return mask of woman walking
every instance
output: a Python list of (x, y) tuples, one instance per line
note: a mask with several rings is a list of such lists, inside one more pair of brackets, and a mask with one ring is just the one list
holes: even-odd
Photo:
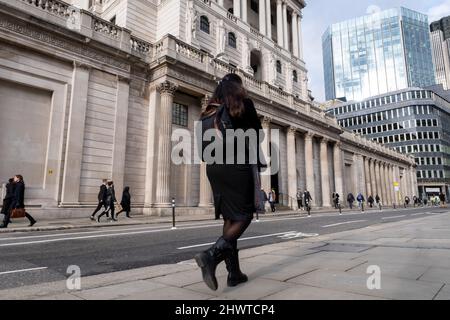
[(114, 216), (115, 206), (116, 199), (115, 194), (113, 181), (108, 181), (107, 185), (106, 198), (106, 205), (108, 209), (104, 211), (98, 216), (97, 220), (99, 223), (101, 217), (109, 212), (111, 213), (111, 220), (113, 221), (117, 221)]
[(14, 179), (12, 178), (11, 177), (5, 187), (6, 189), (6, 193), (4, 198), (3, 201), (1, 213), (4, 214), (4, 219), (2, 225), (0, 225), (0, 228), (7, 228), (7, 227), (10, 222), (10, 218), (13, 201), (14, 200), (15, 188)]
[[(25, 184), (23, 180), (23, 175), (17, 175), (13, 177), (14, 181), (14, 188), (13, 186), (14, 194), (14, 198), (13, 196), (8, 216), (5, 216), (5, 221), (1, 227), (6, 228), (9, 222), (10, 215), (14, 209), (21, 209), (25, 210), (25, 203), (24, 205), (25, 193)], [(25, 217), (30, 221), (29, 228), (36, 224), (36, 220), (28, 213), (25, 211)]]
[[(234, 159), (214, 159), (214, 161), (205, 161), (205, 156), (202, 152), (202, 158), (207, 164), (207, 175), (212, 187), (216, 212), (223, 216), (224, 222), (222, 235), (210, 249), (196, 255), (195, 259), (202, 272), (203, 280), (210, 289), (217, 290), (218, 286), (215, 274), (216, 268), (220, 262), (225, 261), (228, 272), (227, 284), (232, 287), (248, 281), (248, 277), (240, 271), (237, 244), (238, 240), (249, 226), (257, 207), (255, 202), (259, 200), (261, 187), (257, 185), (259, 181), (255, 163), (250, 163), (248, 155), (254, 150), (258, 156), (259, 146), (257, 141), (251, 141), (245, 145), (245, 160), (243, 164), (236, 159), (243, 155), (233, 152)], [(261, 124), (252, 101), (248, 97), (240, 77), (234, 74), (229, 74), (220, 82), (208, 107), (202, 113), (203, 130), (213, 129), (218, 131), (222, 143), (226, 140), (224, 154), (229, 155), (226, 151), (231, 149), (242, 150), (236, 144), (236, 138), (230, 141), (227, 137), (230, 129), (236, 130), (241, 129), (245, 132), (249, 130), (256, 130), (257, 138), (262, 128)], [(205, 143), (210, 144), (203, 141), (203, 150), (205, 150)], [(261, 163), (258, 157), (258, 166)], [(233, 160), (232, 165), (228, 160)]]
[(122, 208), (118, 213), (117, 212), (116, 218), (118, 217), (120, 213), (125, 212), (127, 218), (132, 218), (130, 217), (131, 205), (131, 196), (129, 191), (130, 189), (128, 186), (124, 188), (122, 195), (122, 199), (120, 204)]

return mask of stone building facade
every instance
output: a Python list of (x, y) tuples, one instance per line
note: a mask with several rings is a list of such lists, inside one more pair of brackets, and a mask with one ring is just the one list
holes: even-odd
[[(309, 100), (306, 70), (302, 55), (301, 20), (304, 1), (275, 1), (145, 0), (74, 1), (69, 3), (58, 0), (0, 0), (0, 141), (1, 151), (0, 174), (2, 181), (19, 172), (24, 175), (27, 186), (26, 203), (35, 216), (60, 217), (85, 215), (94, 207), (101, 178), (114, 179), (119, 198), (124, 185), (131, 187), (134, 212), (161, 216), (169, 210), (171, 200), (174, 196), (182, 214), (194, 214), (212, 210), (212, 196), (203, 165), (176, 165), (171, 162), (172, 143), (171, 134), (178, 127), (194, 132), (194, 124), (218, 80), (227, 73), (234, 72), (242, 77), (260, 116), (265, 129), (279, 129), (279, 143), (275, 146), (280, 158), (280, 170), (275, 174), (263, 177), (264, 189), (276, 188), (281, 203), (294, 208), (297, 189), (310, 189), (316, 206), (330, 207), (331, 193), (367, 192), (376, 176), (376, 187), (386, 191), (387, 204), (395, 201), (391, 186), (397, 181), (406, 190), (416, 181), (406, 179), (415, 176), (415, 164), (413, 159), (342, 129), (334, 117), (327, 115)], [(267, 139), (262, 147), (267, 150), (271, 147)], [(367, 169), (369, 158), (372, 165)]]

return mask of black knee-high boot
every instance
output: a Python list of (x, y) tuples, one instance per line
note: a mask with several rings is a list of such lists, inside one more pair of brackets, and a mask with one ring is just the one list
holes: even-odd
[(231, 243), (226, 240), (221, 236), (214, 245), (209, 249), (195, 256), (195, 260), (202, 271), (202, 276), (205, 283), (210, 289), (216, 291), (218, 287), (217, 280), (215, 274), (217, 265), (228, 257), (233, 248)]
[(241, 272), (239, 262), (239, 258), (238, 254), (239, 250), (237, 248), (237, 241), (236, 241), (232, 243), (233, 247), (233, 248), (230, 254), (225, 258), (226, 267), (229, 273), (228, 272), (227, 285), (230, 287), (234, 287), (242, 283), (244, 283), (248, 281), (248, 276)]

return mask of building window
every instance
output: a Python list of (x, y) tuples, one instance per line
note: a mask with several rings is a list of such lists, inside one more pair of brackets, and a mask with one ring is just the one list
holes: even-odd
[(172, 117), (172, 123), (175, 125), (186, 127), (188, 126), (188, 107), (185, 105), (184, 105), (176, 103), (173, 104)]
[(295, 70), (293, 70), (292, 76), (293, 82), (297, 83), (298, 81), (297, 71)]
[(282, 71), (282, 67), (281, 62), (282, 61), (278, 60), (276, 62), (276, 67), (277, 73), (280, 73), (281, 75)]
[(236, 49), (237, 45), (236, 37), (234, 33), (230, 32), (228, 34), (228, 45), (231, 47)]
[(201, 16), (200, 19), (200, 30), (204, 32), (209, 34), (210, 32), (210, 26), (209, 19), (205, 16)]

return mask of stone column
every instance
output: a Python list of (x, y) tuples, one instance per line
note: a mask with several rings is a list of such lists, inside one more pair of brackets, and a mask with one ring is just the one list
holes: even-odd
[(305, 155), (306, 177), (306, 187), (307, 189), (310, 193), (313, 200), (311, 201), (314, 206), (317, 202), (316, 201), (315, 186), (314, 176), (313, 149), (313, 140), (314, 134), (309, 132), (305, 134)]
[[(207, 208), (211, 207), (213, 203), (211, 186), (208, 178), (207, 175), (206, 168), (207, 170), (207, 165), (205, 162), (201, 162), (200, 167), (200, 175), (199, 202), (198, 206), (203, 208)], [(209, 101), (209, 96), (205, 96), (202, 100), (202, 111), (206, 108)]]
[(322, 198), (322, 207), (331, 207), (330, 194), (331, 193), (330, 188), (329, 177), (328, 154), (328, 138), (322, 138), (320, 145), (320, 152), (321, 172), (321, 176)]
[(386, 186), (387, 190), (386, 190), (388, 202), (389, 206), (393, 204), (392, 191), (393, 186), (392, 185), (389, 176), (390, 178), (390, 165), (388, 164), (386, 164), (385, 169), (385, 176)]
[(117, 85), (115, 119), (114, 137), (112, 167), (112, 179), (115, 185), (115, 189), (118, 193), (122, 191), (124, 186), (125, 166), (125, 162), (127, 138), (127, 125), (128, 117), (129, 95), (130, 88), (129, 83), (129, 79), (118, 77), (117, 81)]
[(303, 60), (303, 45), (302, 28), (301, 24), (302, 22), (302, 15), (301, 12), (297, 19), (298, 27), (298, 34), (299, 58)]
[(377, 188), (377, 192), (380, 197), (381, 199), (382, 197), (382, 201), (384, 204), (385, 199), (383, 199), (383, 191), (381, 183), (381, 174), (380, 169), (381, 163), (380, 161), (376, 161), (375, 168), (375, 177)]
[(261, 145), (261, 149), (264, 157), (267, 162), (267, 168), (263, 169), (264, 171), (262, 175), (261, 176), (261, 181), (262, 187), (266, 193), (271, 190), (271, 179), (270, 156), (270, 127), (271, 119), (267, 117), (265, 117), (262, 122), (262, 127), (264, 131), (265, 138)]
[(286, 2), (283, 2), (282, 8), (283, 24), (283, 33), (284, 39), (283, 37), (284, 48), (287, 50), (289, 50), (288, 34), (287, 19), (287, 6)]
[(277, 42), (280, 47), (283, 47), (284, 45), (283, 26), (283, 15), (282, 4), (282, 0), (277, 0)]
[(240, 18), (241, 16), (241, 0), (233, 0), (233, 15)]
[(390, 205), (391, 204), (389, 194), (389, 182), (387, 178), (386, 171), (387, 173), (387, 164), (386, 161), (383, 165), (382, 169), (382, 174), (383, 186), (385, 201), (386, 205)]
[(79, 203), (79, 199), (81, 175), (81, 170), (83, 154), (83, 144), (86, 115), (88, 91), (90, 72), (89, 67), (74, 63), (74, 67), (72, 75), (72, 90), (70, 94), (70, 104), (68, 124), (66, 150), (63, 174), (63, 178), (61, 197), (61, 205), (68, 204), (75, 205)]
[(380, 166), (380, 173), (381, 177), (380, 178), (382, 191), (383, 197), (382, 195), (383, 203), (383, 204), (388, 205), (387, 186), (387, 182), (385, 178), (386, 177), (385, 173), (386, 167), (385, 169), (386, 164), (385, 163), (381, 163)]
[(413, 166), (411, 166), (410, 169), (411, 188), (411, 200), (412, 202), (412, 197), (417, 196), (418, 196), (418, 192), (417, 183), (416, 185), (415, 180), (417, 177)]
[(219, 0), (217, 1), (219, 5), (223, 7), (224, 5), (224, 0)]
[(333, 149), (334, 172), (335, 176), (335, 191), (340, 195), (341, 199), (344, 199), (343, 175), (342, 158), (341, 142), (336, 142)]
[(287, 134), (287, 157), (288, 185), (289, 206), (294, 210), (298, 209), (296, 198), (297, 188), (297, 178), (296, 155), (296, 133), (297, 131), (295, 127), (289, 127)]
[(152, 84), (149, 87), (149, 100), (147, 124), (147, 133), (146, 156), (145, 194), (144, 207), (144, 214), (148, 215), (152, 214), (151, 206), (153, 206), (155, 198), (156, 182), (155, 184), (156, 178), (157, 150), (159, 124), (159, 120), (157, 117), (161, 106), (160, 101), (160, 94), (156, 86)]
[(158, 85), (157, 89), (160, 93), (161, 97), (161, 101), (159, 117), (159, 125), (158, 148), (157, 153), (158, 155), (157, 166), (156, 192), (155, 207), (170, 207), (171, 203), (170, 186), (171, 149), (172, 118), (173, 98), (178, 86), (170, 81), (166, 81)]
[(298, 39), (299, 41), (298, 32), (298, 23), (297, 21), (298, 17), (297, 13), (293, 12), (292, 15), (292, 20), (291, 25), (292, 29), (293, 49), (292, 53), (293, 53), (295, 57), (299, 57), (299, 48)]
[(368, 158), (366, 156), (364, 159), (364, 168), (366, 187), (366, 192), (365, 197), (367, 198), (371, 195), (372, 195), (371, 181), (370, 168), (370, 163)]
[(241, 19), (245, 22), (247, 22), (248, 18), (247, 7), (247, 0), (241, 0), (241, 6), (242, 10), (241, 15)]
[(259, 32), (264, 35), (266, 35), (267, 34), (266, 29), (266, 18), (267, 20), (265, 9), (266, 11), (266, 7), (265, 4), (266, 0), (259, 0)]
[(266, 0), (266, 11), (265, 9), (266, 15), (266, 36), (270, 39), (272, 39), (272, 31), (271, 12), (271, 0)]
[(390, 165), (389, 168), (388, 174), (390, 187), (391, 201), (392, 206), (394, 203), (395, 205), (395, 195), (394, 178), (394, 169), (393, 165)]
[(371, 185), (372, 195), (375, 199), (375, 197), (378, 193), (376, 179), (376, 169), (375, 171), (376, 165), (376, 161), (375, 159), (371, 159), (370, 165), (371, 177)]

